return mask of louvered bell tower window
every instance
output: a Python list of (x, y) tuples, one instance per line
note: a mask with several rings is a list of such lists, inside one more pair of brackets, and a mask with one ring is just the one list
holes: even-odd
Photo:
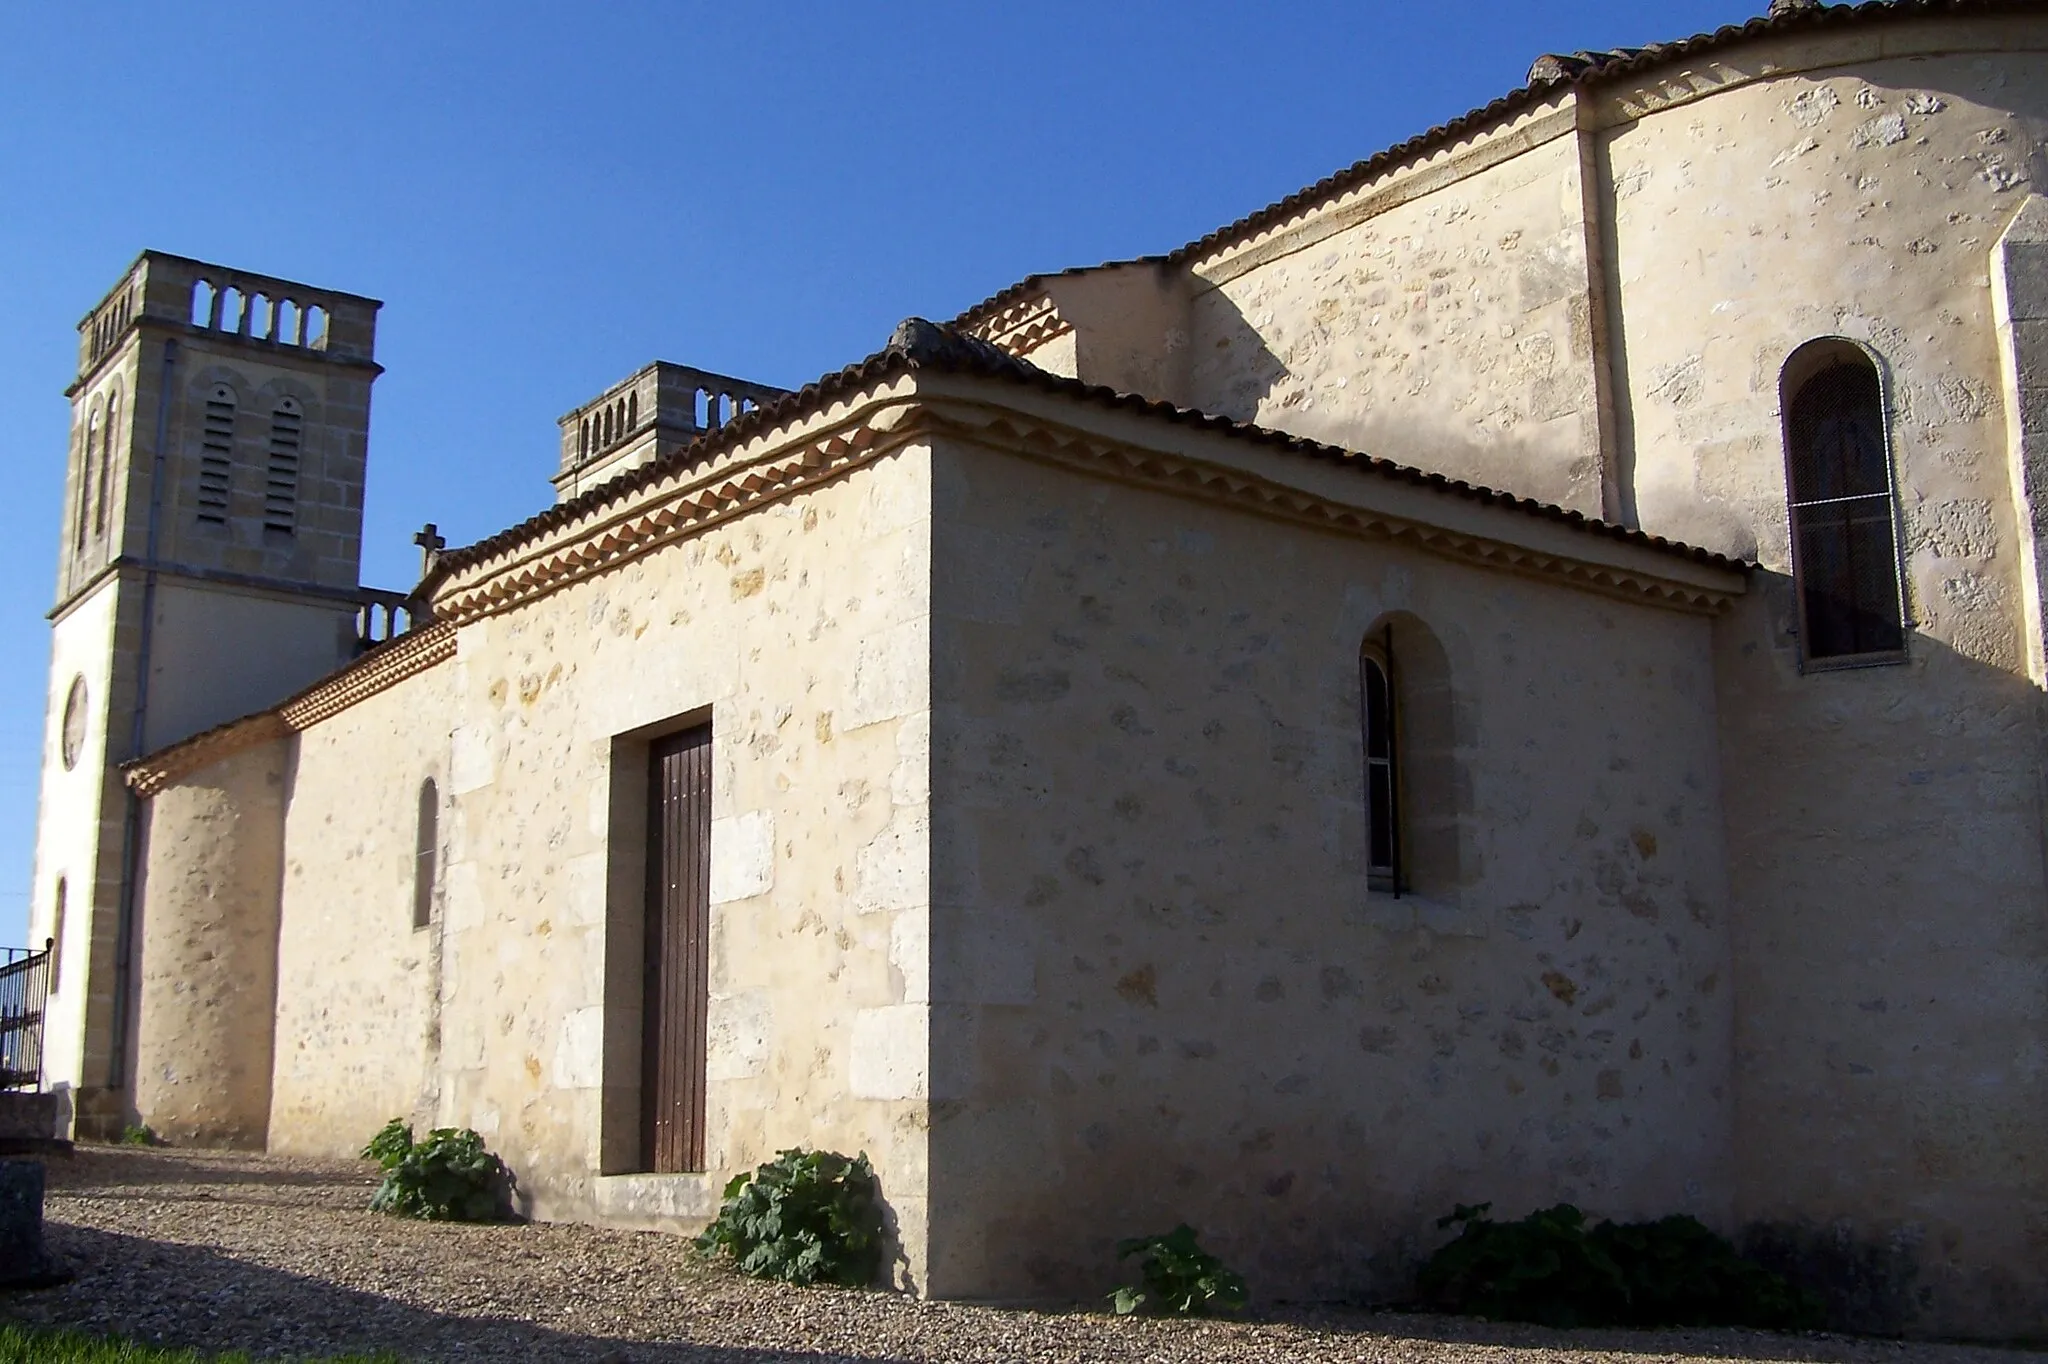
[(1798, 383), (1786, 406), (1788, 477), (1794, 576), (1799, 605), (1802, 657), (1810, 664), (1833, 665), (1903, 661), (1905, 648), (1893, 478), (1886, 438), (1881, 382), (1875, 368), (1862, 356), (1839, 353)]
[(302, 408), (293, 398), (283, 398), (272, 414), (267, 459), (263, 525), (265, 530), (288, 536), (295, 532), (303, 422)]
[(204, 405), (197, 497), (197, 518), (201, 523), (225, 525), (228, 517), (236, 407), (235, 392), (225, 384), (213, 388)]

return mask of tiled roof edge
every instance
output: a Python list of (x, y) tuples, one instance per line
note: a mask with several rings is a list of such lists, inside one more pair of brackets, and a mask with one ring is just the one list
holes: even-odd
[(1568, 509), (1267, 428), (1093, 385), (1047, 372), (953, 326), (912, 318), (898, 326), (886, 347), (854, 365), (825, 376), (782, 399), (742, 415), (666, 457), (643, 466), (476, 543), (443, 554), (416, 592), (431, 599), (432, 589), (452, 575), (569, 524), (588, 513), (678, 471), (731, 450), (777, 426), (812, 414), (839, 396), (918, 370), (965, 373), (1020, 383), (1045, 391), (1228, 435), (1294, 454), (1338, 461), (1366, 472), (1495, 506), (1501, 506), (1596, 534), (1719, 567), (1741, 570), (1752, 566), (1711, 551), (1600, 520)]
[[(1498, 124), (1569, 87), (1588, 87), (1626, 75), (1635, 75), (1676, 60), (1766, 37), (1847, 24), (1958, 14), (2043, 13), (2039, 0), (1872, 0), (1852, 6), (1777, 2), (1769, 14), (1683, 39), (1639, 48), (1543, 55), (1532, 65), (1529, 84), (1360, 161), (1255, 212), (1167, 253), (1165, 263), (1184, 266), (1480, 129)], [(1001, 299), (1023, 291), (1021, 284), (995, 297)]]

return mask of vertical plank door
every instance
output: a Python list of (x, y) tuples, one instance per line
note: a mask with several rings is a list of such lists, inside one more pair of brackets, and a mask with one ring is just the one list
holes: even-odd
[(642, 1105), (644, 1167), (660, 1174), (704, 1169), (705, 1085), (712, 734), (709, 724), (656, 740), (650, 745), (648, 867), (645, 926)]

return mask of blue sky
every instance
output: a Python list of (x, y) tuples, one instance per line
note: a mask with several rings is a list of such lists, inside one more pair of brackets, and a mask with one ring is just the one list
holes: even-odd
[(402, 589), (418, 564), (411, 531), (433, 519), (455, 545), (482, 538), (547, 504), (558, 415), (655, 357), (792, 387), (873, 351), (905, 315), (947, 318), (1030, 272), (1167, 250), (1518, 85), (1538, 52), (1664, 41), (1750, 17), (1751, 9), (1703, 0), (1303, 4), (720, 5), (669, 3), (357, 3), (342, 5), (16, 3), (0, 11), (0, 402), (13, 534), (0, 538), (0, 944), (24, 942), (62, 480), (78, 320), (141, 248), (156, 248), (383, 299), (366, 510), (364, 582)]

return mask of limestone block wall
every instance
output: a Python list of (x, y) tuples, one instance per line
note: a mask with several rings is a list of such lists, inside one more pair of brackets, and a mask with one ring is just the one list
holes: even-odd
[[(1565, 1198), (1603, 1215), (1692, 1214), (1731, 1227), (1731, 985), (1709, 620), (1456, 564), (1384, 542), (1317, 534), (1203, 503), (1088, 479), (951, 442), (936, 462), (934, 572), (931, 1278), (935, 1290), (1031, 1296), (1099, 1292), (1114, 1279), (1113, 1241), (1187, 1221), (1266, 1292), (1302, 1296), (1400, 1293), (1453, 1203), (1489, 1200), (1507, 1217)], [(1427, 897), (1367, 893), (1360, 721), (1359, 648), (1391, 616), (1404, 640), (1426, 625), (1448, 666), (1451, 744), (1440, 792), (1465, 839), (1460, 876)]]
[[(459, 631), (456, 659), (308, 730), (302, 741), (288, 841), (275, 1143), (302, 1151), (351, 1149), (394, 1112), (480, 1129), (517, 1172), (534, 1214), (687, 1230), (713, 1210), (723, 1180), (794, 1144), (870, 1153), (899, 1226), (905, 1281), (922, 1284), (928, 991), (926, 964), (930, 500), (927, 455), (911, 446), (861, 470)], [(708, 718), (714, 730), (707, 1165), (704, 1175), (647, 1176), (638, 1165), (642, 901), (646, 738)], [(429, 772), (444, 792), (443, 877), (435, 929), (415, 935), (409, 925), (415, 790)]]
[[(2048, 1041), (2048, 888), (2043, 879), (2040, 691), (2030, 683), (2021, 528), (2033, 515), (2013, 505), (1989, 258), (2039, 170), (2048, 117), (2048, 58), (2040, 25), (1983, 23), (1892, 28), (1819, 45), (1780, 44), (1743, 55), (1740, 83), (1651, 112), (1608, 137), (1635, 502), (1644, 528), (1761, 560), (1760, 592), (1723, 626), (1719, 666), (1738, 971), (1738, 1210), (1833, 1287), (1838, 1309), (1880, 1329), (2024, 1334), (2048, 1322), (2047, 1187), (2036, 1155), (2048, 1094), (2037, 1060)], [(1794, 347), (1824, 335), (1867, 346), (1886, 381), (1912, 660), (1902, 667), (1801, 675), (1791, 585), (1778, 373)], [(1787, 74), (1747, 81), (1770, 63)]]
[(135, 1070), (132, 1099), (138, 1120), (172, 1143), (263, 1149), (269, 1120), (280, 891), (290, 742), (283, 736), (237, 752), (159, 793), (149, 802), (139, 903)]
[(270, 1149), (293, 1154), (352, 1156), (391, 1117), (437, 1125), (441, 919), (420, 930), (413, 927), (413, 894), (420, 783), (431, 778), (445, 791), (450, 738), (457, 716), (449, 663), (417, 674), (297, 734), (288, 787), (277, 955), (274, 1061), (269, 1124)]
[(1601, 507), (1600, 441), (1585, 214), (1572, 108), (1567, 99), (1364, 185), (1336, 202), (1194, 267), (1188, 394), (1193, 406), (1597, 514)]

